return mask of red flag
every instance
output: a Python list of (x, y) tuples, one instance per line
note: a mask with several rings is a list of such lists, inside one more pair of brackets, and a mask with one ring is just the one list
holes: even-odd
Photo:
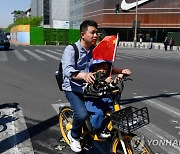
[(105, 36), (103, 40), (95, 47), (92, 53), (93, 60), (103, 60), (112, 61), (110, 62), (114, 61), (114, 58), (116, 50), (116, 44), (117, 44), (116, 42), (117, 36), (115, 35), (111, 36)]

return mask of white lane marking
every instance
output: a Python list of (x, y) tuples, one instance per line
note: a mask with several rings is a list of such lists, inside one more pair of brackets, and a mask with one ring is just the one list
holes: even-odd
[(17, 116), (19, 119), (17, 122), (19, 123), (15, 123), (15, 127), (17, 128), (17, 127), (19, 128), (14, 130), (16, 130), (16, 134), (21, 132), (25, 132), (25, 135), (23, 136), (26, 136), (27, 140), (24, 140), (26, 141), (20, 143), (19, 145), (18, 143), (18, 150), (21, 152), (30, 154), (34, 154), (34, 153), (31, 141), (29, 137), (29, 135), (26, 124), (26, 121), (25, 121), (23, 113), (22, 108), (20, 108), (20, 111), (16, 112)]
[(132, 56), (134, 55), (135, 57), (139, 56), (139, 58), (144, 59), (150, 58), (159, 59), (159, 58), (162, 59), (160, 58), (165, 59), (176, 58), (180, 58), (180, 57), (177, 53), (173, 54), (168, 52), (168, 53), (160, 51), (153, 52), (152, 50), (151, 52), (145, 51), (143, 52), (139, 50), (135, 51), (137, 52), (132, 51), (122, 52), (122, 51), (117, 54), (122, 55), (120, 54)]
[(143, 53), (138, 53), (140, 54), (136, 53), (139, 55), (139, 54), (147, 58), (165, 58), (163, 56), (164, 54), (157, 53), (145, 52)]
[[(138, 128), (138, 132), (139, 132), (143, 135), (149, 138), (148, 142), (146, 143), (149, 144), (151, 143), (152, 144), (148, 146), (152, 146), (153, 145), (152, 142), (155, 141), (159, 142), (160, 145), (162, 141), (163, 142), (162, 144), (167, 141), (168, 142), (176, 142), (176, 140), (179, 144), (179, 140), (165, 131), (161, 129), (152, 123), (151, 123), (146, 126), (139, 129)], [(171, 154), (173, 153), (174, 154), (178, 154), (180, 153), (180, 149), (179, 145), (175, 144), (169, 145), (170, 144), (163, 146), (161, 146), (159, 147), (168, 153)], [(143, 96), (136, 96), (138, 97), (133, 97), (136, 98), (143, 98)], [(147, 102), (148, 105), (151, 103)], [(153, 107), (155, 106), (153, 105), (152, 105)], [(124, 108), (124, 107), (125, 106), (121, 107)]]
[(119, 55), (120, 58), (125, 58), (130, 59), (134, 59), (134, 58), (127, 56), (123, 55)]
[(141, 54), (133, 53), (129, 53), (129, 56), (131, 56), (142, 59), (146, 59), (148, 58), (140, 55)]
[(160, 59), (158, 58), (163, 58), (167, 59), (172, 57), (170, 55), (166, 55), (157, 53), (152, 53), (144, 52), (144, 53), (137, 51), (136, 53), (132, 52), (134, 53), (131, 52), (123, 53), (124, 54), (127, 56), (127, 55), (130, 56), (136, 57), (142, 59), (146, 59), (151, 58), (158, 59), (156, 58)]
[(45, 55), (56, 60), (60, 60), (60, 58), (52, 55), (48, 53), (41, 51), (37, 49), (35, 51), (37, 52)]
[(150, 147), (153, 146), (153, 143), (159, 144), (161, 145), (155, 145), (158, 146), (168, 153), (170, 154), (174, 153), (172, 154), (179, 154), (180, 152), (180, 147), (176, 144), (169, 145), (171, 144), (169, 144), (163, 146), (163, 142), (164, 144), (167, 140), (168, 144), (170, 142), (172, 142), (172, 143), (177, 141), (179, 142), (178, 138), (177, 140), (176, 138), (165, 131), (154, 125), (154, 124), (151, 123), (146, 126), (142, 128), (138, 129), (138, 133), (139, 132), (143, 135), (149, 138), (148, 141), (146, 138), (147, 143)]
[(57, 52), (47, 49), (46, 51), (59, 55), (62, 55), (62, 53)]
[[(121, 56), (125, 56), (123, 57), (128, 56), (138, 58), (142, 59), (146, 59), (149, 57), (145, 56), (144, 55), (142, 52), (140, 53), (137, 51), (136, 53), (128, 51), (127, 52), (123, 52), (116, 54), (121, 57)], [(134, 59), (135, 58), (133, 58), (133, 59)]]
[[(4, 120), (7, 119), (7, 123), (6, 121), (4, 122), (7, 127), (7, 129), (2, 132), (1, 131), (0, 140), (0, 144), (3, 142), (5, 142), (3, 146), (4, 147), (1, 147), (0, 151), (3, 151), (3, 154), (14, 154), (23, 153), (34, 154), (32, 144), (29, 137), (29, 132), (28, 134), (26, 123), (24, 118), (23, 113), (21, 108), (18, 109), (21, 109), (15, 112), (15, 108), (2, 108), (4, 109), (0, 109), (1, 115), (5, 115)], [(21, 134), (22, 132), (22, 136)]]
[(20, 51), (15, 50), (13, 51), (18, 58), (20, 60), (25, 62), (26, 61), (28, 60), (19, 52)]
[(4, 62), (8, 61), (8, 59), (5, 51), (0, 51), (0, 61)]
[[(167, 114), (169, 114), (169, 115), (174, 117), (180, 119), (180, 110), (171, 106), (168, 105), (160, 101), (154, 99), (151, 99), (147, 100), (143, 100), (141, 101), (148, 105), (160, 110)], [(135, 96), (137, 97), (133, 97), (136, 98), (145, 98), (148, 96)]]
[[(125, 56), (126, 55), (127, 56), (137, 57), (137, 55), (139, 59), (140, 58), (142, 57), (143, 59), (152, 58), (154, 57), (151, 57), (150, 53), (143, 52), (145, 53), (139, 52), (137, 51), (136, 53), (128, 52), (125, 53), (125, 52), (119, 54), (123, 54)], [(135, 55), (136, 56), (134, 56), (134, 55)]]
[[(3, 122), (7, 127), (7, 129), (5, 131), (1, 132), (0, 141), (1, 142), (7, 138), (14, 135), (15, 134), (15, 130), (14, 121), (13, 121), (10, 123), (12, 124)], [(13, 119), (14, 117), (10, 114), (15, 110), (11, 108), (7, 109), (2, 109), (0, 110), (1, 112), (1, 116), (5, 116), (4, 118), (5, 120), (6, 116), (7, 114), (7, 117), (11, 117)], [(1, 151), (2, 150), (4, 151), (3, 154), (11, 154), (13, 150), (15, 152), (13, 153), (18, 153), (17, 145), (15, 143), (14, 145), (11, 149), (7, 150), (5, 150), (5, 151), (3, 150), (7, 148), (6, 147), (4, 143), (4, 146), (1, 147)], [(13, 143), (15, 142), (15, 138), (14, 137), (12, 141)], [(8, 142), (6, 143), (7, 145), (8, 143)], [(2, 118), (1, 120), (3, 120)]]
[(54, 49), (57, 51), (62, 52), (63, 50), (58, 49)]
[(169, 95), (174, 98), (179, 99), (180, 99), (180, 93), (174, 92), (176, 93), (167, 93), (165, 94)]
[(144, 59), (146, 59), (149, 58), (142, 53), (136, 53), (132, 54), (134, 53), (129, 53), (129, 55), (139, 58)]
[(116, 59), (123, 59), (123, 58), (116, 56)]
[(44, 61), (45, 59), (34, 53), (28, 50), (24, 50), (24, 51), (32, 56), (37, 59), (41, 61)]
[(159, 54), (158, 56), (158, 54), (153, 58), (158, 59), (156, 58), (167, 59), (172, 58), (172, 55), (164, 54)]
[(172, 58), (180, 58), (180, 55), (179, 54), (176, 54), (172, 55)]
[(172, 97), (179, 99), (180, 99), (180, 93), (179, 95), (173, 96)]

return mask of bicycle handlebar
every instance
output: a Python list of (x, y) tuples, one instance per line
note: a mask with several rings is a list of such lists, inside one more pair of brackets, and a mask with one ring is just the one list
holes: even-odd
[[(132, 79), (128, 77), (130, 76), (128, 75), (126, 76), (124, 76), (119, 80), (120, 86), (118, 86), (119, 88), (119, 93), (121, 93), (123, 91), (124, 87), (124, 82), (127, 81), (132, 81)], [(119, 83), (115, 84), (118, 85), (118, 84)]]
[[(129, 80), (132, 81), (132, 79), (128, 77), (130, 75), (124, 75), (123, 78), (119, 79), (118, 82), (115, 82), (114, 80), (110, 83), (105, 82), (105, 80), (103, 76), (102, 77), (100, 72), (98, 72), (94, 74), (95, 78), (94, 84), (90, 85), (87, 85), (84, 90), (84, 96), (87, 97), (100, 97), (108, 93), (117, 95), (117, 94), (122, 92), (124, 88), (124, 82)], [(120, 83), (120, 86), (118, 86), (118, 83)]]

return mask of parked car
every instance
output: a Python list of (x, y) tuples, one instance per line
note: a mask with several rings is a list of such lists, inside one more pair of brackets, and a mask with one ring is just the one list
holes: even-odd
[(5, 50), (9, 50), (10, 46), (9, 40), (5, 34), (1, 33), (0, 34), (0, 47), (4, 47)]

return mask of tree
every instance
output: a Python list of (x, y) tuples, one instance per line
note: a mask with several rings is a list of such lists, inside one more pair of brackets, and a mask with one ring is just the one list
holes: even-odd
[(29, 25), (33, 27), (37, 27), (40, 26), (41, 23), (43, 18), (41, 17), (21, 17), (23, 18), (19, 18), (13, 23), (16, 25)]
[(43, 18), (41, 17), (20, 17), (22, 18), (17, 18), (17, 19), (14, 23), (9, 25), (7, 29), (6, 27), (5, 31), (9, 32), (7, 31), (11, 31), (9, 30), (15, 26), (20, 25), (30, 25), (32, 27), (36, 27), (40, 26), (41, 23)]
[(10, 29), (15, 26), (14, 24), (10, 24), (5, 30), (6, 32), (10, 32)]
[(15, 11), (10, 14), (18, 15), (16, 14), (20, 14), (25, 11), (15, 10), (13, 10)]

